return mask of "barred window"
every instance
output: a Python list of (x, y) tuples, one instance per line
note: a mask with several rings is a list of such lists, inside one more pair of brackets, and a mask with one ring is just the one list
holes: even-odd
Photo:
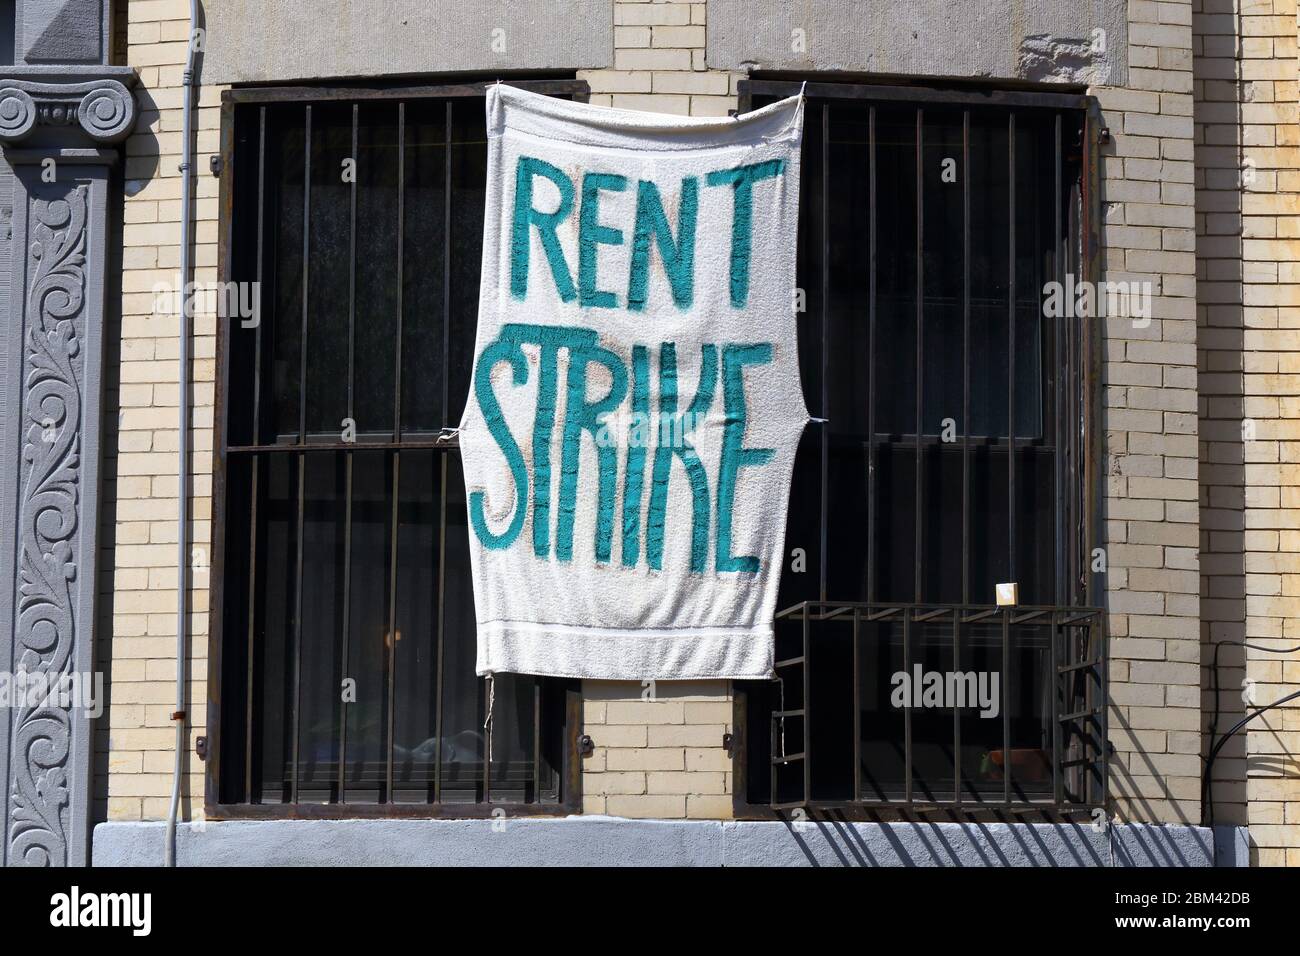
[[(798, 272), (800, 360), (807, 406), (819, 420), (806, 430), (795, 467), (777, 625), (777, 680), (741, 685), (745, 801), (783, 808), (823, 804), (874, 807), (1096, 805), (1104, 779), (1101, 614), (1089, 608), (1093, 439), (1090, 322), (1044, 313), (1047, 283), (1083, 281), (1091, 227), (1086, 102), (1082, 96), (950, 93), (936, 90), (811, 83), (803, 148)], [(799, 91), (798, 83), (756, 80), (742, 86), (755, 106)], [(931, 674), (978, 699), (922, 701), (917, 684)], [(1018, 606), (996, 607), (995, 585), (1018, 584)]]
[[(577, 700), (573, 682), (499, 674), (492, 695), (475, 673), (475, 623), (463, 478), (454, 434), (468, 390), (477, 312), (486, 174), (483, 84), (425, 88), (239, 90), (224, 103), (223, 194), (229, 213), (222, 257), (225, 279), (258, 283), (256, 315), (221, 322), (214, 616), (212, 749), (209, 800), (218, 813), (347, 812), (430, 811), (430, 805), (461, 805), (457, 812), (489, 812), (492, 806), (570, 809), (577, 794), (574, 746)], [(522, 84), (553, 95), (585, 97), (585, 84), (559, 79)]]

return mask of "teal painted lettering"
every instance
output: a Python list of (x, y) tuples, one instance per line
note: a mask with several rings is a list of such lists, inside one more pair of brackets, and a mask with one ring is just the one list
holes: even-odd
[(746, 366), (771, 363), (773, 349), (770, 343), (747, 345), (727, 345), (723, 347), (722, 367), (725, 423), (717, 493), (717, 520), (715, 565), (718, 572), (757, 573), (761, 564), (756, 556), (732, 556), (732, 520), (737, 477), (741, 468), (761, 466), (771, 462), (776, 452), (772, 449), (743, 448), (747, 413), (742, 369)]
[(637, 208), (627, 297), (629, 311), (643, 311), (647, 304), (649, 265), (652, 241), (656, 244), (671, 288), (675, 306), (683, 311), (693, 304), (695, 234), (698, 215), (698, 180), (695, 176), (683, 179), (678, 212), (678, 239), (674, 243), (658, 188), (652, 181), (639, 181)]
[(579, 300), (582, 307), (613, 308), (617, 306), (617, 297), (613, 292), (598, 290), (598, 244), (622, 245), (624, 233), (620, 230), (599, 223), (599, 195), (601, 191), (621, 192), (627, 188), (627, 178), (621, 175), (598, 173), (588, 173), (583, 177), (579, 232)]
[(489, 529), (485, 516), (484, 491), (475, 491), (470, 494), (469, 509), (471, 524), (479, 540), (489, 549), (498, 550), (509, 547), (519, 535), (527, 513), (528, 493), (528, 476), (522, 453), (510, 431), (492, 388), (491, 371), (500, 362), (508, 362), (511, 366), (514, 385), (522, 385), (527, 381), (528, 369), (525, 357), (516, 344), (499, 340), (486, 347), (480, 356), (475, 371), (475, 393), (489, 433), (497, 443), (505, 458), (515, 486), (515, 499), (513, 515), (505, 530), (498, 535)]
[(640, 526), (649, 414), (648, 352), (645, 346), (635, 345), (632, 351), (632, 422), (630, 426), (624, 487), (621, 542), (622, 548), (622, 564), (627, 567), (636, 566), (640, 555)]
[[(580, 461), (581, 435), (585, 431), (592, 435), (596, 447), (598, 468), (597, 524), (595, 534), (595, 555), (598, 562), (607, 563), (611, 557), (614, 507), (616, 492), (617, 462), (616, 449), (609, 440), (596, 440), (604, 415), (622, 403), (627, 391), (627, 371), (621, 359), (609, 350), (593, 345), (570, 348), (567, 386), (555, 552), (560, 561), (572, 560), (573, 534)], [(611, 387), (605, 397), (595, 402), (586, 401), (587, 366), (592, 363), (602, 364), (611, 374)]]
[(654, 456), (649, 507), (647, 517), (647, 562), (653, 570), (662, 570), (667, 494), (674, 454), (680, 458), (691, 486), (693, 503), (691, 569), (693, 573), (704, 573), (707, 561), (709, 517), (709, 493), (707, 476), (698, 456), (688, 440), (693, 427), (708, 411), (713, 403), (718, 367), (716, 345), (703, 344), (699, 383), (685, 422), (677, 413), (678, 404), (676, 351), (673, 343), (665, 342), (660, 347), (660, 441)]
[(730, 266), (730, 301), (734, 308), (743, 308), (748, 299), (752, 245), (753, 185), (761, 180), (778, 177), (784, 173), (785, 161), (780, 158), (761, 163), (710, 172), (706, 181), (709, 186), (734, 186), (733, 221)]
[(550, 556), (551, 494), (551, 444), (556, 415), (558, 354), (561, 349), (592, 347), (599, 343), (596, 331), (574, 327), (557, 327), (510, 323), (502, 328), (498, 339), (516, 346), (525, 344), (539, 346), (541, 351), (537, 405), (535, 411), (533, 437), (533, 495), (534, 499), (532, 532), (535, 555), (544, 559)]
[[(565, 302), (573, 301), (577, 295), (570, 270), (557, 234), (558, 225), (571, 214), (574, 198), (574, 184), (560, 169), (542, 160), (521, 155), (517, 164), (515, 197), (511, 244), (511, 293), (517, 299), (526, 300), (530, 262), (530, 227), (536, 226), (560, 299)], [(541, 176), (551, 181), (559, 190), (560, 200), (555, 212), (546, 213), (533, 209), (533, 184), (535, 176)]]

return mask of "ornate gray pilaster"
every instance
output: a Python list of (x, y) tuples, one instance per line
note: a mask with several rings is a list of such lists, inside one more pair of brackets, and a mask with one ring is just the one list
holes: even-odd
[(110, 228), (121, 202), (117, 145), (135, 124), (134, 70), (107, 65), (109, 2), (97, 0), (18, 0), (14, 66), (0, 68), (0, 392), (0, 669), (47, 691), (0, 705), (0, 857), (6, 865), (74, 865), (89, 862), (93, 720), (81, 701), (59, 698), (56, 680), (65, 674), (93, 682), (99, 516), (103, 363)]

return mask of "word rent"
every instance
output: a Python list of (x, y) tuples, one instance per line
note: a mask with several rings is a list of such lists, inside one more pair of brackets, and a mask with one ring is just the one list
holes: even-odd
[[(537, 558), (572, 561), (584, 434), (596, 446), (596, 529), (591, 551), (596, 562), (663, 569), (670, 481), (687, 481), (691, 502), (690, 571), (757, 573), (761, 564), (756, 556), (733, 554), (732, 516), (740, 471), (770, 464), (776, 450), (744, 446), (748, 409), (744, 370), (772, 363), (773, 344), (761, 341), (709, 342), (691, 346), (700, 371), (689, 403), (679, 392), (679, 348), (674, 340), (633, 344), (625, 356), (606, 347), (597, 328), (508, 322), (476, 358), (475, 395), (488, 431), (509, 468), (514, 504), (507, 517), (491, 519), (483, 490), (470, 493), (470, 523), (483, 546), (497, 551), (515, 545), (531, 512), (533, 552)], [(586, 172), (577, 185), (566, 172), (542, 160), (523, 155), (517, 160), (510, 240), (510, 295), (522, 303), (553, 295), (584, 310), (615, 309), (644, 312), (650, 296), (652, 258), (660, 262), (674, 310), (689, 314), (696, 300), (695, 254), (701, 189), (730, 189), (731, 213), (726, 301), (731, 309), (744, 309), (749, 299), (754, 190), (784, 174), (784, 161), (775, 160), (684, 177), (676, 194), (676, 226), (671, 226), (659, 185), (610, 173)], [(536, 387), (531, 436), (521, 440), (508, 424), (497, 389)], [(657, 414), (661, 439), (653, 448), (645, 441), (609, 442), (607, 419), (629, 416), (640, 421)], [(598, 276), (598, 246), (621, 246), (630, 240), (628, 273), (615, 292)], [(635, 190), (635, 217), (621, 229), (601, 221), (601, 195)], [(720, 422), (723, 436), (716, 460), (705, 462), (689, 439), (698, 424)], [(576, 214), (578, 266), (574, 272), (560, 239), (562, 225)], [(550, 212), (537, 209), (535, 182), (548, 181), (560, 198)], [(589, 384), (609, 382), (604, 395), (592, 400)], [(493, 382), (493, 369), (509, 366), (509, 380)], [(532, 251), (535, 236), (545, 263), (539, 268)], [(568, 364), (561, 383), (560, 357)], [(558, 429), (559, 457), (552, 450)]]

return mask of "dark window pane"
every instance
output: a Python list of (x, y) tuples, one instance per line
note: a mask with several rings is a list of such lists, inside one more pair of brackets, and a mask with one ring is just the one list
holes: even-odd
[(351, 455), (350, 556), (346, 677), (353, 681), (355, 700), (346, 704), (347, 727), (345, 776), (349, 801), (378, 799), (386, 776), (387, 742), (388, 587), (390, 564), (390, 530), (392, 506), (392, 454), (384, 452), (359, 452)]
[(449, 802), (475, 801), (481, 785), (483, 756), (485, 751), (483, 726), (486, 713), (485, 685), (475, 674), (475, 615), (469, 564), (469, 539), (463, 471), (458, 457), (448, 453), (442, 457), (446, 464), (444, 475), (446, 494), (444, 563), (443, 567), (444, 621), (443, 673), (441, 682), (442, 704), (443, 748), (441, 765), (443, 800)]
[(896, 622), (865, 623), (861, 628), (860, 667), (859, 671), (861, 710), (861, 786), (864, 799), (882, 801), (900, 799), (905, 785), (905, 724), (903, 710), (891, 706), (889, 676), (902, 668), (903, 626)]
[(1006, 437), (1008, 416), (1008, 314), (1010, 219), (1009, 140), (1007, 113), (997, 111), (989, 113), (972, 112), (970, 142), (971, 211), (972, 233), (970, 274), (971, 288), (971, 436)]
[(1009, 421), (1009, 314), (1011, 215), (1009, 115), (1002, 111), (972, 112), (970, 135), (970, 175), (973, 188), (970, 195), (972, 231), (970, 277), (971, 287), (970, 433), (973, 446), (970, 458), (970, 512), (969, 601), (980, 604), (993, 603), (995, 583), (1010, 581), (1010, 560), (1006, 439)]
[[(819, 195), (829, 192), (827, 261), (828, 323), (825, 374), (820, 369), (821, 355), (805, 375), (805, 391), (811, 386), (820, 397), (819, 382), (827, 382), (828, 402), (825, 414), (832, 434), (860, 441), (867, 440), (871, 382), (869, 360), (870, 300), (870, 110), (861, 105), (831, 111), (827, 189), (815, 188), (820, 176), (807, 184)], [(806, 276), (806, 281), (816, 284), (820, 295), (821, 276)], [(820, 255), (808, 264), (816, 269), (820, 263)], [(801, 333), (808, 327), (806, 322), (799, 327)]]
[(1050, 397), (1056, 390), (1057, 365), (1051, 354), (1055, 344), (1052, 322), (1042, 305), (1045, 284), (1055, 278), (1054, 235), (1057, 204), (1055, 178), (1055, 119), (1053, 115), (1022, 114), (1017, 116), (1016, 199), (1017, 216), (1016, 411), (1015, 506), (1016, 550), (1014, 566), (1022, 601), (1029, 603), (1053, 603), (1056, 591), (1056, 430), (1047, 425)]
[(978, 604), (994, 603), (995, 584), (1009, 581), (1010, 565), (1007, 512), (1008, 506), (1007, 481), (1007, 459), (1005, 446), (997, 447), (982, 445), (971, 449), (969, 494), (970, 502), (970, 602)]
[[(951, 707), (912, 708), (912, 738), (913, 744), (912, 777), (913, 799), (935, 802), (952, 800), (954, 796), (953, 773), (954, 712)], [(940, 625), (929, 622), (914, 623), (910, 627), (908, 653), (913, 675), (918, 664), (922, 674), (938, 672), (945, 675), (954, 672), (954, 661), (951, 628), (947, 623)], [(890, 680), (885, 689), (892, 695), (894, 691), (893, 675), (903, 669), (899, 660), (899, 665), (889, 672)]]
[(306, 404), (307, 437), (330, 442), (339, 442), (349, 410), (348, 394), (351, 380), (349, 329), (352, 217), (352, 184), (344, 181), (345, 161), (353, 160), (353, 111), (350, 104), (326, 104), (312, 107), (310, 218), (309, 245)]
[(530, 675), (503, 674), (495, 678), (492, 715), (491, 790), (493, 802), (524, 802), (531, 794), (534, 781), (534, 745), (535, 711), (540, 705), (539, 681)]
[(840, 436), (832, 430), (827, 459), (827, 493), (829, 514), (834, 518), (827, 521), (827, 598), (837, 599), (839, 595), (851, 594), (865, 600), (868, 595), (868, 486), (869, 464), (866, 436)]
[(1043, 307), (1044, 285), (1050, 278), (1055, 206), (1054, 115), (1021, 112), (1016, 114), (1015, 196), (1016, 210), (1016, 396), (1015, 433), (1018, 438), (1043, 438), (1044, 383), (1047, 379), (1044, 356), (1046, 318)]
[(255, 600), (255, 541), (257, 525), (252, 505), (254, 498), (254, 472), (261, 463), (255, 456), (238, 456), (228, 463), (226, 474), (227, 499), (238, 518), (225, 524), (225, 573), (244, 585), (227, 593), (223, 610), (231, 622), (226, 631), (232, 636), (220, 657), (221, 677), (226, 690), (227, 711), (220, 740), (220, 752), (217, 756), (223, 769), (219, 799), (227, 801), (246, 801), (254, 786), (249, 764), (255, 749), (249, 726), (249, 698), (254, 674), (250, 666), (250, 636), (255, 626), (250, 613)]
[(302, 679), (298, 694), (299, 718), (299, 799), (317, 802), (337, 798), (337, 770), (342, 702), (343, 573), (345, 559), (346, 473), (344, 453), (303, 455), (305, 474), (303, 517), (302, 585), (303, 589), (301, 643), (297, 657)]
[(446, 104), (440, 100), (408, 104), (406, 114), (404, 169), (403, 314), (402, 343), (402, 430), (410, 437), (422, 432), (436, 434), (444, 423), (443, 394), (445, 363), (443, 352), (446, 233)]
[(827, 513), (835, 518), (827, 522), (826, 596), (853, 594), (866, 598), (868, 590), (870, 400), (872, 379), (870, 357), (870, 185), (871, 181), (870, 110), (865, 106), (832, 109), (829, 124), (828, 181), (820, 192), (829, 196), (826, 211), (829, 241), (826, 250), (827, 288), (825, 372), (815, 367), (805, 386), (825, 382), (828, 422), (819, 428), (827, 434)]
[(1038, 444), (1019, 447), (1016, 454), (1016, 547), (1015, 575), (1020, 587), (1020, 600), (1027, 604), (1051, 604), (1054, 600), (1056, 556), (1057, 552), (1054, 530), (1056, 499), (1054, 480), (1054, 449)]
[(443, 454), (430, 451), (407, 451), (400, 454), (396, 600), (394, 736), (394, 778), (395, 800), (421, 802), (432, 799), (437, 748), (437, 713), (439, 561), (440, 522)]
[(263, 392), (273, 398), (267, 441), (294, 442), (298, 440), (301, 405), (301, 333), (303, 318), (303, 227), (305, 156), (305, 107), (269, 108), (267, 120), (267, 210), (266, 289), (262, 292), (264, 349), (270, 341), (270, 380)]
[[(847, 800), (853, 797), (853, 718), (852, 623), (850, 617), (833, 625), (819, 628), (817, 640), (810, 652), (814, 662), (810, 670), (811, 689), (808, 703), (814, 731), (811, 742), (813, 795), (820, 800)], [(788, 748), (792, 751), (802, 750), (802, 743)]]
[(928, 107), (924, 112), (922, 171), (924, 204), (923, 213), (923, 286), (924, 290), (923, 361), (924, 404), (922, 433), (932, 436), (944, 434), (946, 420), (952, 422), (957, 434), (964, 433), (963, 410), (964, 345), (963, 312), (964, 274), (964, 193), (966, 170), (962, 168), (962, 112)]
[[(230, 303), (216, 302), (218, 315), (229, 335), (225, 357), (228, 380), (236, 385), (240, 394), (232, 395), (226, 421), (225, 440), (231, 447), (257, 444), (262, 435), (255, 428), (256, 404), (270, 405), (271, 396), (255, 396), (258, 371), (259, 346), (264, 341), (269, 345), (272, 339), (261, 326), (245, 321), (239, 310), (245, 304), (258, 308), (252, 289), (245, 286), (242, 304), (235, 295)], [(259, 252), (266, 257), (261, 208), (256, 202), (235, 206), (231, 211), (231, 233), (237, 238), (229, 252), (229, 269), (234, 277), (261, 280), (268, 269), (258, 262)], [(261, 110), (236, 112), (234, 126), (235, 148), (249, 156), (251, 161), (234, 165), (233, 188), (239, 194), (258, 195), (262, 151)], [(266, 301), (260, 307), (263, 314), (273, 313), (274, 298), (267, 289)], [(261, 413), (263, 434), (268, 415)]]
[(817, 600), (820, 595), (821, 551), (821, 430), (814, 424), (804, 431), (796, 457), (788, 508), (786, 545), (777, 602), (778, 610), (807, 600)]
[(397, 230), (398, 196), (397, 104), (361, 104), (359, 113), (356, 204), (356, 278), (353, 407), (359, 442), (369, 437), (390, 441), (393, 436), (393, 411), (399, 307)]
[(877, 179), (877, 279), (876, 432), (898, 438), (916, 431), (916, 344), (917, 322), (916, 296), (917, 258), (916, 110), (881, 106), (877, 111), (876, 137)]
[(922, 509), (925, 516), (922, 533), (921, 600), (948, 603), (961, 603), (963, 599), (963, 568), (964, 474), (963, 447), (961, 436), (957, 435), (952, 442), (928, 443), (923, 451)]
[(449, 354), (447, 358), (448, 403), (443, 424), (450, 427), (459, 424), (468, 392), (476, 327), (481, 271), (487, 147), (482, 106), (476, 100), (453, 102), (451, 255), (450, 321), (451, 327)]
[[(296, 625), (294, 613), (298, 529), (299, 457), (294, 454), (269, 454), (259, 458), (263, 464), (259, 479), (258, 517), (261, 533), (257, 557), (257, 579), (258, 597), (252, 670), (254, 679), (253, 710), (255, 717), (253, 799), (271, 803), (289, 801), (292, 772), (292, 708)], [(239, 587), (241, 582), (233, 580), (227, 586)]]
[(875, 383), (875, 426), (878, 439), (886, 442), (876, 450), (875, 507), (878, 527), (874, 532), (878, 574), (876, 594), (880, 600), (915, 600), (917, 557), (916, 522), (917, 513), (915, 440), (905, 440), (917, 432), (917, 251), (918, 227), (917, 157), (918, 115), (914, 108), (879, 107), (877, 111), (876, 136), (877, 178), (877, 270)]
[[(968, 708), (960, 712), (962, 755), (962, 798), (969, 800), (1001, 800), (1003, 790), (999, 763), (1003, 742), (1003, 726), (1000, 707), (997, 719), (984, 718), (975, 708)], [(963, 628), (961, 638), (960, 669), (965, 671), (1002, 674), (1002, 640), (1000, 623), (976, 623)]]
[(965, 288), (965, 224), (964, 197), (968, 170), (963, 168), (963, 113), (958, 110), (926, 107), (923, 116), (922, 184), (923, 194), (923, 289), (922, 358), (923, 404), (921, 431), (926, 437), (921, 457), (920, 511), (922, 516), (919, 548), (920, 582), (917, 600), (956, 602), (962, 601), (963, 464), (962, 441), (966, 431), (964, 389), (966, 367)]
[(876, 563), (876, 592), (878, 601), (909, 602), (915, 599), (916, 558), (915, 481), (917, 461), (915, 448), (907, 444), (889, 443), (877, 447), (875, 479), (877, 529), (874, 535), (875, 552), (880, 556)]

